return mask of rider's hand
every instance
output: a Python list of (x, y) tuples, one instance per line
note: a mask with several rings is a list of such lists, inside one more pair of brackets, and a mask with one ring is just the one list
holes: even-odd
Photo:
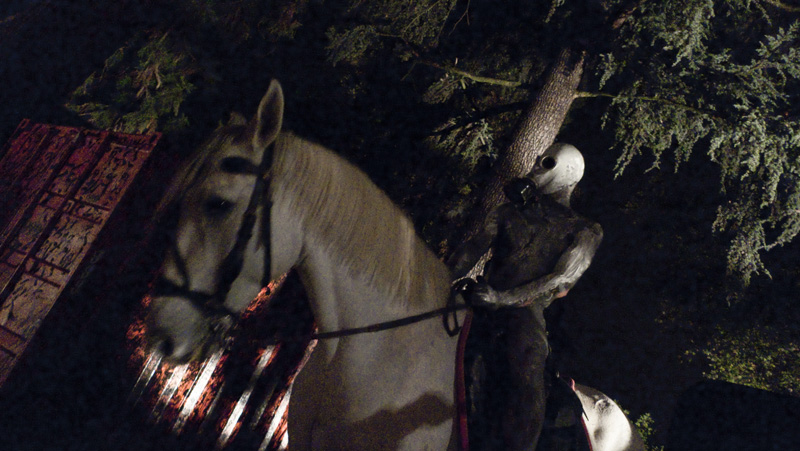
[(501, 295), (498, 291), (494, 289), (487, 283), (485, 281), (479, 280), (472, 289), (471, 302), (472, 300), (473, 305), (496, 309), (502, 306)]

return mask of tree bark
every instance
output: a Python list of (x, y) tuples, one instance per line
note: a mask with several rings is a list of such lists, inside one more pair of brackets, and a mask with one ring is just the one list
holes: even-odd
[(483, 227), (484, 221), (492, 209), (504, 201), (503, 187), (510, 179), (523, 176), (530, 172), (537, 158), (553, 143), (577, 92), (584, 65), (584, 53), (565, 48), (559, 55), (551, 67), (544, 84), (533, 103), (526, 111), (519, 127), (515, 133), (512, 142), (495, 165), (490, 180), (485, 189), (480, 203), (475, 209), (466, 229), (465, 239), (469, 238)]

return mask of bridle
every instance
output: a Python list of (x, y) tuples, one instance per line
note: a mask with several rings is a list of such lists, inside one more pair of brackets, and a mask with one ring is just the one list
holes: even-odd
[[(184, 284), (178, 285), (162, 276), (158, 279), (152, 292), (152, 296), (174, 296), (184, 298), (200, 311), (209, 322), (209, 334), (220, 342), (241, 316), (224, 304), (233, 283), (240, 274), (243, 266), (245, 249), (254, 233), (257, 207), (262, 206), (262, 232), (264, 251), (264, 273), (262, 279), (262, 286), (267, 286), (271, 280), (271, 248), (269, 228), (270, 224), (271, 201), (266, 194), (271, 177), (271, 169), (274, 151), (274, 141), (266, 149), (258, 167), (250, 161), (240, 157), (228, 157), (221, 161), (222, 171), (232, 174), (254, 175), (256, 179), (252, 194), (236, 236), (236, 242), (221, 264), (218, 287), (213, 294), (189, 289), (189, 275), (184, 261), (175, 249), (175, 259)], [(462, 283), (455, 286), (446, 306), (438, 309), (407, 317), (361, 327), (316, 333), (298, 339), (329, 339), (380, 331), (404, 326), (442, 315), (445, 330), (451, 336), (457, 335), (461, 329), (456, 312), (470, 308), (470, 304), (455, 304), (455, 294), (461, 293), (466, 301), (470, 300), (467, 292), (471, 288)], [(283, 341), (293, 339), (284, 336)]]
[(274, 141), (265, 150), (260, 164), (256, 166), (249, 160), (239, 157), (226, 157), (220, 163), (222, 171), (231, 174), (252, 175), (256, 177), (253, 191), (236, 235), (236, 242), (221, 264), (217, 287), (213, 294), (189, 289), (190, 281), (185, 262), (178, 253), (176, 248), (172, 249), (183, 283), (178, 285), (162, 276), (159, 277), (152, 292), (153, 296), (175, 296), (185, 298), (208, 319), (211, 334), (219, 338), (226, 333), (231, 326), (236, 323), (240, 315), (226, 306), (225, 301), (233, 283), (239, 276), (243, 267), (245, 250), (254, 232), (258, 207), (262, 205), (262, 217), (264, 256), (264, 273), (261, 286), (267, 286), (270, 281), (270, 266), (271, 245), (268, 232), (270, 221), (271, 201), (266, 193), (271, 176), (271, 170), (274, 148)]

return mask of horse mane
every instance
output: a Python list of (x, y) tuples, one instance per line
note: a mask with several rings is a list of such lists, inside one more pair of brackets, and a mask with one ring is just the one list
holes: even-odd
[[(299, 216), (304, 231), (315, 246), (319, 246), (346, 268), (351, 277), (362, 280), (402, 306), (415, 307), (437, 302), (449, 294), (450, 272), (418, 236), (411, 221), (369, 178), (363, 171), (329, 149), (283, 131), (275, 144), (273, 161), (271, 190), (273, 199), (287, 199), (290, 203), (289, 207)], [(180, 167), (157, 207), (155, 217), (161, 218), (168, 214), (209, 168), (210, 163), (221, 149), (229, 148), (228, 144), (250, 146), (247, 127), (234, 125), (221, 127)]]
[(279, 137), (276, 143), (273, 164), (272, 199), (286, 199), (292, 211), (298, 214), (305, 234), (315, 246), (319, 246), (347, 269), (350, 276), (363, 280), (401, 306), (410, 307), (422, 307), (440, 301), (448, 295), (451, 274), (447, 268), (417, 235), (411, 221), (365, 173), (339, 155), (321, 146), (284, 132)]

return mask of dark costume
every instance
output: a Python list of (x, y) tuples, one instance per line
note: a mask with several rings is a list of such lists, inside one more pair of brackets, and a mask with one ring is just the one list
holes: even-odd
[[(500, 422), (496, 426), (489, 425), (485, 433), (495, 438), (502, 437), (502, 450), (535, 450), (545, 415), (546, 383), (545, 363), (549, 352), (544, 311), (556, 297), (561, 297), (573, 286), (588, 267), (603, 235), (600, 225), (583, 218), (569, 208), (569, 199), (573, 188), (583, 173), (583, 160), (576, 148), (556, 143), (541, 157), (528, 179), (518, 179), (507, 186), (506, 194), (513, 201), (497, 207), (486, 221), (483, 228), (449, 259), (456, 279), (464, 277), (485, 252), (491, 249), (493, 254), (484, 271), (485, 282), (479, 282), (473, 292), (472, 301), (484, 306), (475, 310), (476, 338), (487, 344), (491, 351), (485, 366), (486, 376), (499, 389), (490, 391), (492, 400), (501, 410), (478, 406), (480, 421), (488, 415)], [(494, 447), (488, 442), (481, 445), (486, 448)]]

